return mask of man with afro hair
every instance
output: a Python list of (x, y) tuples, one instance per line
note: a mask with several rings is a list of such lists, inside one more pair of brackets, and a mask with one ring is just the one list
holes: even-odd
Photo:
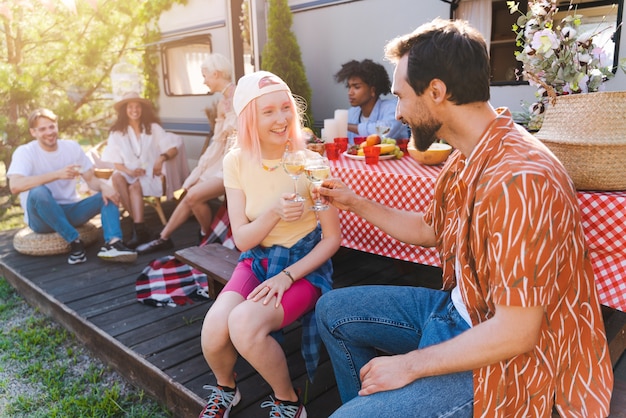
[(382, 95), (390, 94), (391, 88), (391, 82), (388, 74), (383, 66), (369, 59), (365, 59), (361, 61), (352, 60), (343, 64), (341, 68), (334, 76), (337, 83), (345, 83), (348, 90), (348, 97), (351, 105), (348, 116), (348, 132), (349, 142), (353, 144), (355, 136), (366, 136), (376, 133), (376, 123), (382, 121), (389, 123), (390, 131), (384, 136), (398, 139), (408, 137), (407, 128), (395, 118), (395, 110), (397, 101), (395, 98), (381, 99)]

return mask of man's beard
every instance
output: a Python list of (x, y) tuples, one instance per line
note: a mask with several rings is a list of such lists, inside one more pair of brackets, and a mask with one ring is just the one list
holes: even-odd
[(411, 126), (411, 130), (413, 139), (415, 146), (418, 150), (423, 152), (427, 150), (431, 145), (439, 139), (436, 135), (436, 132), (441, 128), (442, 124), (432, 119), (431, 119), (418, 126)]

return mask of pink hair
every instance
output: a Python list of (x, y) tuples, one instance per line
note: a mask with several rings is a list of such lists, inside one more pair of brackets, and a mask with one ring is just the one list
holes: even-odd
[[(244, 154), (248, 155), (252, 160), (261, 162), (260, 139), (258, 134), (257, 125), (256, 98), (248, 103), (241, 112), (238, 117), (238, 123), (237, 138), (238, 144)], [(305, 145), (301, 129), (302, 125), (302, 121), (298, 105), (291, 94), (288, 94), (291, 109), (294, 116), (288, 129), (291, 142), (292, 149), (304, 149)]]

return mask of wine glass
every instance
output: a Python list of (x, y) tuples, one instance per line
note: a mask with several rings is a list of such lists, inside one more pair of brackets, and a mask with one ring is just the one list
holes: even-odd
[(286, 150), (283, 156), (282, 161), (282, 165), (285, 172), (291, 176), (294, 181), (294, 192), (295, 196), (293, 200), (297, 202), (301, 202), (305, 200), (300, 194), (299, 196), (297, 189), (298, 179), (304, 171), (306, 160), (306, 153), (302, 150)]
[(379, 136), (380, 136), (381, 140), (386, 137), (386, 135), (390, 132), (391, 128), (391, 124), (389, 122), (380, 120), (375, 122), (375, 127), (376, 131)]
[[(312, 156), (306, 160), (306, 164), (304, 170), (307, 177), (312, 184), (318, 188), (320, 187), (324, 180), (330, 176), (330, 166), (327, 158), (322, 156)], [(314, 205), (309, 209), (316, 211), (320, 211), (327, 210), (329, 207), (320, 200), (322, 199), (318, 196), (315, 200)]]

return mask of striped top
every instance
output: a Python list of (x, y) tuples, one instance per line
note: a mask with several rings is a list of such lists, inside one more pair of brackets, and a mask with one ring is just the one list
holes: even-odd
[[(495, 315), (495, 305), (520, 306), (544, 306), (545, 312), (539, 341), (534, 350), (505, 361), (474, 370), (475, 417), (503, 417), (550, 416), (554, 404), (562, 417), (607, 417), (613, 382), (613, 375), (603, 323), (574, 187), (562, 166), (544, 145), (515, 125), (508, 109), (498, 109), (498, 116), (488, 129), (468, 160), (457, 151), (450, 158), (437, 181), (434, 198), (426, 212), (426, 221), (434, 227), (443, 268), (444, 288), (452, 289), (457, 281), (474, 326)], [(455, 261), (458, 256), (462, 277), (455, 277)]]

